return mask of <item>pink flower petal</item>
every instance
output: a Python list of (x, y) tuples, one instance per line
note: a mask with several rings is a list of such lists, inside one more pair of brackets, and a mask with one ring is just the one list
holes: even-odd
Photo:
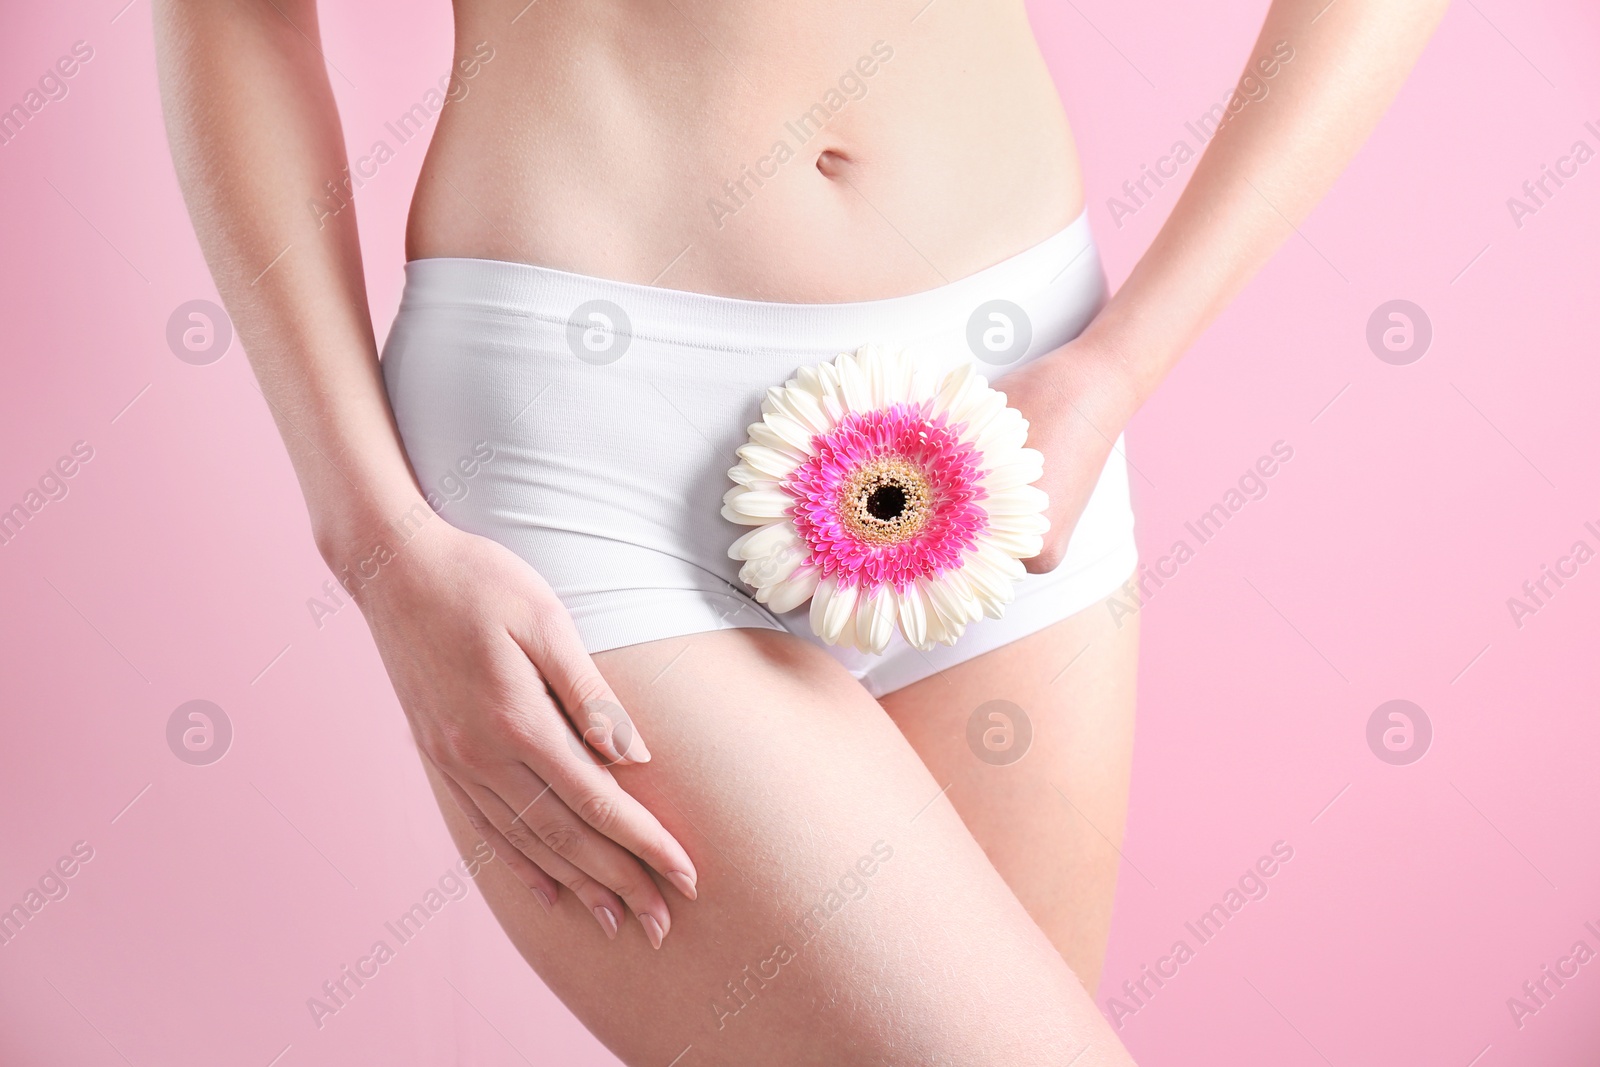
[[(964, 426), (950, 423), (944, 414), (929, 418), (930, 404), (897, 403), (881, 409), (848, 412), (827, 432), (815, 434), (810, 441), (810, 455), (780, 485), (794, 500), (790, 513), (797, 531), (810, 553), (805, 561), (842, 587), (888, 585), (902, 592), (918, 580), (961, 568), (964, 555), (987, 529), (981, 452), (962, 439)], [(844, 489), (856, 471), (885, 455), (909, 462), (924, 475), (930, 488), (928, 522), (911, 538), (895, 544), (872, 544), (852, 534), (841, 512)]]

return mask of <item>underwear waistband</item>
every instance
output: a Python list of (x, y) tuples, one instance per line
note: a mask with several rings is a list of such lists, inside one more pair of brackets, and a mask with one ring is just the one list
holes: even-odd
[(1085, 291), (1105, 284), (1086, 209), (1076, 220), (1044, 241), (967, 277), (922, 292), (878, 300), (841, 303), (786, 303), (745, 300), (586, 276), (552, 268), (507, 261), (449, 257), (412, 260), (405, 265), (406, 282), (400, 311), (446, 307), (478, 310), (562, 325), (588, 320), (586, 305), (605, 300), (623, 312), (615, 331), (635, 338), (712, 350), (811, 351), (827, 347), (853, 348), (864, 334), (898, 333), (909, 338), (961, 328), (974, 309), (993, 299), (1017, 300), (1055, 286)]

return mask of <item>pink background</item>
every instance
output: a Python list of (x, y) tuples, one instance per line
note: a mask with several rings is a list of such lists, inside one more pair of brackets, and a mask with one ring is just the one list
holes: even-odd
[[(1477, 0), (1453, 9), (1392, 112), (1321, 208), (1200, 342), (1129, 432), (1142, 550), (1154, 561), (1278, 439), (1295, 457), (1148, 602), (1132, 815), (1101, 1006), (1167, 950), (1277, 840), (1295, 851), (1252, 902), (1120, 1026), (1141, 1064), (1578, 1064), (1600, 1056), (1600, 963), (1590, 963), (1519, 1029), (1506, 1002), (1600, 923), (1596, 686), (1600, 562), (1591, 562), (1517, 628), (1505, 602), (1600, 521), (1594, 418), (1600, 159), (1589, 163), (1519, 229), (1505, 201), (1600, 122), (1600, 11), (1570, 0)], [(355, 608), (315, 626), (305, 604), (325, 580), (290, 470), (238, 346), (209, 367), (179, 362), (164, 341), (167, 318), (182, 301), (216, 297), (185, 215), (163, 140), (146, 0), (14, 5), (0, 43), (0, 105), (9, 106), (80, 38), (95, 56), (11, 144), (0, 146), (0, 316), (9, 353), (0, 398), (0, 510), (16, 502), (80, 439), (95, 455), (0, 554), (5, 745), (0, 751), (0, 908), (16, 902), (79, 840), (94, 856), (0, 954), (0, 1063), (11, 1064), (603, 1064), (615, 1062), (522, 965), (475, 892), (452, 904), (319, 1031), (305, 1002), (432, 886), (455, 860), (382, 670)], [(1118, 229), (1105, 202), (1229, 88), (1266, 4), (1184, 5), (1078, 0), (1033, 11), (1081, 141), (1096, 223), (1114, 281), (1124, 277), (1177, 197), (1172, 184)], [(351, 146), (360, 152), (434, 83), (449, 63), (446, 4), (328, 5), (324, 36)], [(399, 297), (403, 214), (424, 147), (413, 141), (360, 193), (367, 258), (380, 331)], [(223, 707), (235, 733), (224, 760), (201, 768), (175, 759), (164, 733), (174, 708), (200, 697)], [(1396, 297), (1415, 301), (1433, 322), (1433, 346), (1411, 366), (1381, 363), (1364, 340), (1369, 314)], [(1400, 697), (1423, 707), (1435, 731), (1425, 758), (1404, 767), (1380, 762), (1365, 740), (1373, 709)]]

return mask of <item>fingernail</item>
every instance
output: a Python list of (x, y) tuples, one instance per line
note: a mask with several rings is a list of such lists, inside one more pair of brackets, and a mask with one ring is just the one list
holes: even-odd
[(672, 870), (665, 873), (664, 877), (683, 895), (688, 899), (693, 900), (697, 899), (697, 892), (695, 879), (684, 871)]
[(641, 923), (653, 947), (658, 950), (661, 946), (664, 938), (664, 934), (660, 925), (654, 916), (647, 913), (640, 915)]
[(546, 912), (550, 914), (553, 907), (553, 902), (543, 889), (535, 888), (534, 893)]
[(618, 929), (618, 922), (614, 914), (604, 906), (595, 906), (593, 911), (597, 919), (609, 938), (615, 939)]
[(650, 761), (651, 754), (641, 735), (635, 730), (626, 749), (621, 754), (626, 758), (636, 763), (646, 763)]

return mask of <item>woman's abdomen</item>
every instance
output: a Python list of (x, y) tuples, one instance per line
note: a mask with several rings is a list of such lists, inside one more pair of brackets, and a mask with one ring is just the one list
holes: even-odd
[(1076, 156), (1057, 94), (1019, 2), (872, 5), (749, 0), (704, 4), (541, 4), (521, 9), (526, 0), (477, 0), (457, 8), (457, 83), (440, 119), (413, 202), (407, 258), (464, 257), (522, 262), (621, 281), (769, 301), (832, 302), (885, 298), (926, 290), (972, 274), (1043, 240), (1075, 218), (1083, 205)]

